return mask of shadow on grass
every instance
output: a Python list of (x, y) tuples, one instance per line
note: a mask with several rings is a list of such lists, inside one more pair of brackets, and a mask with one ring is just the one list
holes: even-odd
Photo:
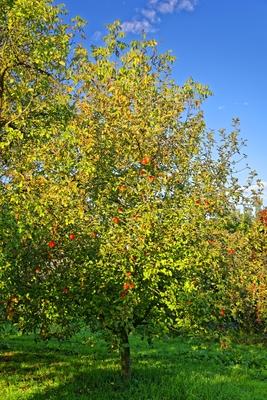
[[(150, 349), (141, 344), (135, 347), (134, 352), (133, 376), (130, 383), (123, 382), (121, 378), (116, 354), (112, 355), (106, 353), (106, 349), (95, 351), (91, 349), (87, 352), (85, 348), (78, 344), (75, 350), (75, 343), (72, 349), (61, 346), (48, 347), (32, 343), (20, 337), (11, 344), (10, 350), (0, 356), (0, 362), (6, 375), (12, 374), (16, 375), (17, 385), (22, 381), (30, 387), (35, 382), (34, 392), (24, 393), (24, 397), (17, 397), (18, 399), (37, 400), (72, 400), (77, 399), (104, 400), (119, 399), (146, 400), (244, 400), (265, 400), (263, 385), (267, 377), (261, 370), (260, 365), (257, 375), (248, 380), (248, 366), (245, 361), (237, 358), (238, 354), (230, 351), (222, 353), (219, 349), (208, 350), (200, 348), (192, 350), (192, 345), (167, 343), (158, 348)], [(255, 392), (255, 385), (260, 384), (259, 388)]]

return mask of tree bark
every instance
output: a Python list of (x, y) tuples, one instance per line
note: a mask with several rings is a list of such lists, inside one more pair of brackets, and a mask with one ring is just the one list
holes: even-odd
[(131, 366), (130, 347), (128, 334), (126, 330), (121, 331), (120, 341), (120, 345), (121, 365), (121, 371), (123, 379), (129, 381), (131, 377)]

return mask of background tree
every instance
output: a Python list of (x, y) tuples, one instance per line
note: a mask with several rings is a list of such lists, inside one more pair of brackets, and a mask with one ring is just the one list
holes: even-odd
[[(1, 225), (3, 233), (1, 240), (1, 301), (5, 302), (7, 317), (15, 321), (21, 330), (38, 330), (44, 338), (56, 334), (62, 336), (70, 335), (81, 321), (109, 333), (119, 344), (123, 376), (130, 378), (130, 355), (129, 334), (135, 330), (148, 334), (189, 329), (205, 329), (229, 315), (229, 320), (241, 316), (230, 307), (242, 299), (242, 290), (235, 292), (237, 283), (245, 269), (254, 270), (248, 254), (246, 260), (249, 264), (241, 264), (252, 228), (242, 229), (242, 216), (233, 224), (239, 206), (254, 207), (258, 197), (250, 199), (236, 178), (235, 166), (241, 153), (238, 124), (228, 136), (223, 130), (217, 143), (213, 132), (207, 132), (200, 103), (210, 94), (209, 89), (190, 79), (180, 87), (171, 78), (171, 65), (175, 59), (168, 54), (158, 54), (156, 41), (150, 40), (126, 42), (118, 21), (111, 25), (102, 47), (92, 47), (89, 53), (79, 45), (73, 52), (71, 45), (73, 32), (60, 20), (60, 10), (46, 1), (17, 1), (5, 3), (3, 43), (18, 32), (19, 40), (12, 41), (24, 64), (13, 63), (1, 74), (5, 80), (2, 96), (1, 211)], [(9, 60), (3, 46), (2, 57)], [(11, 22), (15, 29), (10, 33)], [(39, 6), (33, 11), (33, 3)]]
[[(61, 215), (56, 210), (64, 208), (60, 200), (67, 202), (66, 195), (73, 199), (74, 193), (69, 187), (70, 181), (64, 173), (63, 164), (56, 161), (56, 154), (67, 142), (69, 147), (67, 128), (73, 114), (73, 99), (71, 95), (71, 78), (75, 63), (71, 55), (72, 41), (83, 22), (78, 18), (76, 24), (68, 25), (63, 22), (64, 10), (54, 6), (48, 1), (13, 1), (1, 0), (0, 33), (0, 192), (1, 217), (0, 221), (2, 258), (0, 274), (11, 274), (19, 287), (19, 291), (14, 291), (9, 278), (1, 278), (1, 296), (9, 292), (7, 309), (9, 318), (13, 315), (13, 304), (17, 304), (17, 293), (28, 296), (28, 287), (34, 290), (31, 266), (38, 265), (38, 261), (47, 256), (47, 239), (56, 228), (57, 221), (52, 214)], [(45, 320), (43, 302), (37, 288), (36, 297), (38, 301), (32, 301), (34, 320), (39, 324), (41, 320)], [(29, 299), (23, 309), (25, 317)], [(63, 190), (65, 194), (64, 200), (60, 197)], [(68, 218), (68, 212), (63, 216)]]

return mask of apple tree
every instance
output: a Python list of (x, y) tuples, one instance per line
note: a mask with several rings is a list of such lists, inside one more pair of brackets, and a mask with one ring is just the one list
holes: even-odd
[[(67, 127), (72, 118), (74, 100), (72, 96), (71, 77), (76, 64), (70, 53), (74, 50), (72, 42), (82, 25), (80, 18), (69, 24), (63, 22), (65, 11), (59, 7), (52, 6), (50, 1), (24, 0), (1, 0), (0, 31), (0, 206), (1, 252), (0, 276), (1, 310), (6, 309), (8, 318), (13, 319), (14, 306), (18, 304), (19, 293), (28, 296), (27, 286), (32, 280), (30, 265), (36, 264), (40, 258), (49, 257), (45, 240), (56, 230), (57, 220), (52, 216), (63, 214), (56, 211), (64, 206), (61, 201), (66, 202), (66, 193), (74, 203), (75, 191), (70, 188), (71, 178), (62, 169), (72, 167), (55, 162), (57, 151), (61, 152), (65, 145), (74, 146), (68, 139)], [(41, 311), (45, 308), (37, 289), (36, 296), (39, 300), (32, 302), (38, 311), (32, 309), (35, 321), (46, 320)], [(23, 309), (24, 319), (27, 323), (27, 300)], [(64, 218), (72, 218), (73, 210), (65, 214)], [(51, 169), (45, 171), (45, 165), (50, 161)], [(17, 282), (18, 289), (12, 285), (12, 280)], [(60, 173), (66, 180), (60, 178)], [(65, 191), (65, 197), (60, 194)], [(45, 158), (48, 153), (50, 158)]]
[[(1, 0), (4, 12), (1, 17), (1, 65), (0, 150), (1, 192), (0, 287), (7, 318), (14, 321), (22, 331), (38, 331), (43, 337), (71, 335), (82, 320), (92, 327), (108, 332), (120, 345), (122, 374), (127, 378), (131, 377), (129, 334), (135, 330), (149, 335), (176, 330), (207, 329), (210, 323), (224, 317), (227, 311), (234, 317), (234, 310), (226, 311), (227, 306), (242, 300), (235, 286), (244, 267), (240, 261), (236, 270), (236, 260), (242, 260), (251, 227), (243, 228), (241, 216), (234, 228), (233, 221), (239, 205), (253, 208), (258, 200), (249, 198), (236, 176), (235, 167), (242, 148), (237, 120), (230, 135), (221, 130), (218, 141), (215, 134), (207, 130), (201, 106), (202, 102), (210, 93), (208, 88), (190, 79), (182, 85), (176, 84), (171, 75), (173, 58), (169, 53), (159, 54), (155, 40), (126, 41), (119, 22), (110, 25), (102, 46), (87, 49), (72, 45), (74, 27), (63, 22), (60, 9), (47, 1)], [(78, 18), (75, 25), (78, 30), (82, 23)], [(10, 57), (6, 44), (13, 49)], [(248, 256), (249, 269), (253, 266)]]

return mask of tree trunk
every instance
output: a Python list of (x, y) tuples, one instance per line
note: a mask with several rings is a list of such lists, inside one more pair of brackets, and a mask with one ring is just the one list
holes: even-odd
[(129, 341), (128, 334), (126, 330), (121, 331), (120, 341), (120, 345), (121, 365), (121, 369), (122, 377), (126, 380), (130, 380), (131, 376), (131, 367), (130, 350), (130, 346)]

